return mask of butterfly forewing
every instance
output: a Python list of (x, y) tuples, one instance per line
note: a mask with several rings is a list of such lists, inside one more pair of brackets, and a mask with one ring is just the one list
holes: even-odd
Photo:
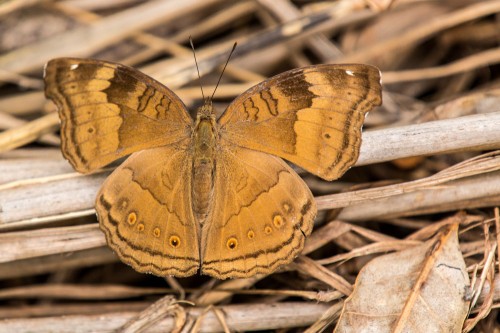
[(361, 142), (361, 129), (366, 113), (381, 103), (380, 72), (373, 66), (355, 64), (353, 65), (317, 65), (289, 71), (278, 75), (257, 85), (238, 97), (228, 108), (219, 120), (221, 137), (237, 145), (280, 156), (325, 179), (331, 180), (340, 177), (357, 159)]
[(77, 171), (88, 172), (105, 165), (121, 157), (139, 150), (171, 144), (190, 136), (192, 121), (182, 101), (170, 90), (158, 82), (130, 67), (108, 62), (86, 59), (58, 58), (47, 63), (44, 78), (46, 86), (45, 94), (57, 104), (61, 121), (62, 152)]

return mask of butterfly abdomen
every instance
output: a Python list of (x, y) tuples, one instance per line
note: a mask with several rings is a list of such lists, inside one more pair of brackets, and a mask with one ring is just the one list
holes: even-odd
[(208, 118), (198, 118), (195, 128), (193, 146), (194, 144), (193, 171), (192, 195), (193, 201), (193, 212), (198, 222), (203, 224), (207, 216), (212, 199), (215, 164), (215, 147), (216, 143), (215, 130), (215, 120)]

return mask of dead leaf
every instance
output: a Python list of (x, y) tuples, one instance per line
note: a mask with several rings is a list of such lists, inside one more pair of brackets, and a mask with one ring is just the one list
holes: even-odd
[(358, 276), (352, 294), (346, 301), (335, 332), (460, 332), (468, 310), (468, 303), (465, 299), (465, 294), (470, 284), (464, 260), (459, 248), (457, 231), (459, 224), (453, 224), (443, 233), (421, 245), (402, 251), (378, 257), (365, 266)]

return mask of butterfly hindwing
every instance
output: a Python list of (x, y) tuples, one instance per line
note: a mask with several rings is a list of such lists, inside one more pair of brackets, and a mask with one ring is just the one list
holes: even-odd
[(191, 132), (192, 121), (182, 101), (170, 90), (148, 76), (130, 67), (109, 62), (88, 59), (58, 58), (48, 62), (45, 69), (46, 96), (54, 101), (58, 108), (61, 121), (62, 152), (77, 171), (88, 172), (105, 165), (121, 157), (140, 150), (170, 144), (188, 137)]
[(97, 196), (96, 206), (101, 228), (105, 233), (108, 245), (117, 253), (121, 260), (130, 265), (139, 272), (148, 272), (160, 276), (172, 275), (179, 276), (191, 276), (199, 269), (198, 231), (191, 207), (192, 200), (191, 187), (192, 156), (188, 148), (188, 139), (185, 144), (155, 148), (134, 153), (107, 178)]
[(269, 274), (278, 267), (292, 261), (300, 252), (304, 245), (305, 237), (311, 233), (316, 212), (316, 207), (313, 196), (305, 183), (282, 159), (268, 154), (236, 146), (224, 142), (218, 154), (214, 181), (213, 204), (212, 210), (202, 228), (202, 273), (218, 278), (248, 277), (257, 274)]
[(357, 159), (361, 142), (361, 129), (366, 113), (381, 103), (380, 73), (374, 66), (354, 64), (352, 65), (317, 65), (293, 70), (280, 74), (253, 87), (238, 97), (229, 106), (219, 120), (221, 137), (237, 145), (280, 156), (325, 179), (330, 180), (340, 177)]

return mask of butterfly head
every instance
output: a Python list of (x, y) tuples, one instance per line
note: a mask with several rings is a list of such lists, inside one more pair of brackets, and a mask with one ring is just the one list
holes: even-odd
[(211, 96), (207, 98), (204, 94), (203, 89), (201, 82), (201, 78), (197, 61), (194, 47), (193, 42), (191, 36), (189, 36), (189, 39), (193, 53), (193, 55), (195, 62), (202, 95), (204, 102), (203, 106), (200, 107), (197, 112), (197, 118), (198, 122), (201, 120), (209, 120), (213, 123), (215, 123), (215, 109), (212, 102), (213, 98), (221, 80), (223, 74), (236, 47), (237, 43), (235, 42), (224, 66), (222, 70), (216, 85), (213, 92)]
[(205, 99), (204, 104), (200, 107), (198, 108), (197, 113), (197, 117), (201, 119), (215, 119), (215, 109), (213, 105), (211, 97), (207, 99)]

